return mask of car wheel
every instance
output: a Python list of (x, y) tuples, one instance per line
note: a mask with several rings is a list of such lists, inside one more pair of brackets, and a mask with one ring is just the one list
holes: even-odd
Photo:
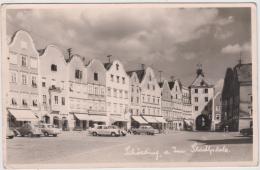
[(57, 134), (53, 134), (53, 137), (57, 137)]
[(33, 133), (29, 132), (28, 135), (28, 137), (33, 137)]
[(111, 135), (113, 137), (117, 136), (116, 135), (116, 133), (112, 132)]
[(49, 136), (48, 132), (44, 132), (44, 136), (48, 137)]
[(93, 136), (97, 136), (97, 133), (95, 132), (92, 133)]
[(134, 133), (132, 134), (137, 135), (137, 132), (135, 131), (132, 132)]

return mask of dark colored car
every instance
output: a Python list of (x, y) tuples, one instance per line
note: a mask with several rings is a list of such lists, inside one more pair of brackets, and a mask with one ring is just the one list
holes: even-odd
[(241, 129), (240, 131), (240, 135), (241, 134), (244, 136), (252, 136), (253, 134), (253, 128), (244, 128), (246, 129)]
[(134, 135), (141, 134), (153, 135), (157, 133), (159, 133), (159, 131), (158, 130), (153, 128), (153, 127), (146, 125), (145, 126), (141, 126), (138, 128), (134, 128), (133, 127), (132, 132)]
[(35, 136), (40, 137), (42, 133), (40, 127), (39, 129), (39, 125), (35, 125), (30, 123), (28, 123), (24, 124), (22, 127), (16, 128), (16, 129), (22, 137), (23, 136), (33, 137)]

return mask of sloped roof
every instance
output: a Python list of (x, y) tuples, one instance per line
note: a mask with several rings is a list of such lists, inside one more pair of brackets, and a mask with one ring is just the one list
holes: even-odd
[(128, 76), (129, 75), (132, 75), (133, 71), (134, 72), (136, 73), (140, 83), (142, 81), (145, 74), (145, 70), (134, 70), (132, 71), (127, 71)]
[(240, 64), (236, 65), (234, 69), (237, 75), (238, 79), (238, 80), (240, 83), (243, 82), (250, 82), (248, 83), (252, 82), (252, 64), (250, 63), (248, 64)]
[(44, 54), (45, 50), (46, 49), (39, 49), (37, 50), (40, 56)]
[(175, 81), (172, 81), (168, 82), (170, 89), (172, 89), (174, 87)]
[(109, 70), (112, 65), (112, 63), (104, 63), (104, 68), (105, 66), (106, 70)]
[(198, 75), (193, 82), (190, 87), (202, 87), (200, 86), (207, 87), (211, 87), (214, 85), (211, 85), (205, 77), (201, 75)]

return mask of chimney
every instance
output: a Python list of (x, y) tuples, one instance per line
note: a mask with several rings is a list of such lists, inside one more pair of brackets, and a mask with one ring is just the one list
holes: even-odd
[(145, 64), (141, 64), (141, 69), (144, 70), (145, 70)]
[(111, 59), (112, 55), (107, 55), (108, 61), (108, 63), (111, 63)]
[(68, 48), (67, 50), (68, 54), (68, 60), (70, 60), (72, 56), (72, 48)]

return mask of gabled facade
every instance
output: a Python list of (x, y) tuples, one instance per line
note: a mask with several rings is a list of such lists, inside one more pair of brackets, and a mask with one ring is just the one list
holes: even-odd
[[(36, 121), (39, 114), (40, 105), (39, 104), (39, 62), (39, 56), (33, 41), (31, 37), (27, 32), (21, 30), (16, 32), (12, 38), (10, 43), (8, 47), (7, 62), (7, 66), (8, 70), (6, 75), (7, 77), (6, 104), (9, 115), (9, 126), (13, 126), (18, 123), (19, 124), (25, 122)], [(25, 119), (29, 117), (32, 119)], [(22, 119), (18, 119), (18, 115), (20, 118)], [(17, 114), (21, 114), (20, 116)]]
[(65, 61), (64, 56), (60, 49), (54, 45), (49, 45), (43, 50), (39, 50), (40, 56), (40, 62), (39, 60), (40, 68), (40, 91), (41, 105), (42, 121), (46, 123), (50, 123), (64, 130), (69, 130), (69, 128), (72, 128), (68, 121), (69, 110), (68, 93), (69, 89), (68, 84), (68, 75), (69, 75), (67, 63)]
[(87, 70), (84, 64), (83, 63), (81, 56), (77, 55), (72, 55), (67, 62), (68, 62), (68, 100), (69, 106), (68, 104), (69, 109), (70, 117), (69, 115), (70, 123), (70, 127), (84, 129), (84, 130), (88, 127), (87, 122), (87, 120), (82, 120), (80, 116), (77, 117), (77, 115), (87, 115), (88, 113), (88, 95), (87, 74)]
[(107, 124), (108, 122), (106, 106), (106, 70), (103, 65), (99, 60), (93, 59), (92, 58), (86, 67), (87, 69), (87, 78), (86, 78), (88, 94), (87, 103), (87, 108), (89, 116), (89, 126), (92, 127), (96, 124)]
[(139, 79), (136, 72), (128, 72), (127, 74), (129, 75), (130, 79), (130, 108), (129, 112), (133, 115), (137, 116), (141, 114), (141, 88), (140, 84)]
[(174, 126), (173, 128), (174, 113), (173, 102), (172, 98), (171, 91), (169, 84), (170, 83), (166, 80), (160, 83), (159, 84), (161, 88), (161, 111), (162, 115), (165, 119), (167, 121), (167, 125), (166, 128), (172, 130), (173, 130)]
[(209, 83), (204, 74), (202, 68), (198, 68), (196, 73), (197, 73), (196, 77), (192, 84), (190, 85), (191, 97), (191, 102), (193, 107), (192, 112), (194, 121), (195, 119), (194, 128), (197, 130), (210, 130), (211, 126), (212, 105), (212, 101), (214, 94), (214, 86)]
[(107, 108), (107, 112), (109, 119), (109, 124), (115, 124), (119, 126), (120, 127), (129, 127), (130, 125), (129, 118), (130, 120), (129, 109), (129, 105), (130, 101), (129, 96), (129, 91), (130, 87), (129, 78), (121, 62), (117, 60), (116, 60), (111, 63), (105, 63), (104, 65), (107, 70), (106, 75), (106, 93), (107, 95), (106, 100)]

